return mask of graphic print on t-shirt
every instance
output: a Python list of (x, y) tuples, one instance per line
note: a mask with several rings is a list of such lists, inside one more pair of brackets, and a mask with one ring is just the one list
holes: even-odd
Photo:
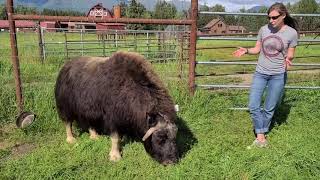
[(280, 52), (284, 49), (284, 44), (280, 37), (279, 37), (275, 35), (270, 35), (262, 40), (262, 49), (265, 56), (269, 57), (273, 57), (278, 56)]

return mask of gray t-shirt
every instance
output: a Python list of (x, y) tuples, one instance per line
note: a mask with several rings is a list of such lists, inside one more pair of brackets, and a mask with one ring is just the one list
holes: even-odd
[(285, 29), (282, 32), (278, 31), (268, 24), (260, 28), (258, 35), (257, 41), (260, 41), (262, 45), (261, 48), (257, 66), (255, 70), (263, 74), (272, 75), (283, 73), (286, 71), (285, 66), (285, 59), (287, 55), (288, 49), (289, 48), (297, 46), (298, 36), (297, 31), (289, 26), (286, 25)]

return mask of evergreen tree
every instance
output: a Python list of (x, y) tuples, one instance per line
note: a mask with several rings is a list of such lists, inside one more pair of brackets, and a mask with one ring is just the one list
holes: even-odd
[[(220, 18), (224, 20), (224, 16), (216, 15), (201, 14), (200, 13), (198, 17), (198, 21), (197, 23), (199, 28), (201, 28), (205, 26), (207, 24), (214, 19)], [(213, 5), (215, 6), (210, 7), (205, 4), (205, 5), (200, 6), (200, 11), (218, 12), (225, 12), (225, 7), (219, 4)]]
[[(143, 18), (147, 16), (149, 14), (146, 12), (146, 8), (140, 3), (135, 0), (131, 0), (127, 9), (126, 13), (126, 17), (131, 18)], [(130, 29), (136, 30), (140, 29), (144, 29), (145, 27), (144, 25), (140, 24), (129, 24), (127, 27)]]
[[(198, 16), (197, 25), (200, 28), (202, 28), (207, 24), (213, 19), (214, 19), (214, 15), (203, 14), (199, 14)], [(208, 11), (209, 11), (209, 6), (205, 5), (203, 5), (199, 7), (199, 10), (203, 12)]]
[(5, 20), (3, 19), (7, 19), (6, 14), (6, 6), (4, 4), (0, 4), (0, 19)]
[(174, 19), (177, 13), (177, 9), (176, 9), (175, 5), (174, 5), (163, 0), (159, 0), (156, 4), (154, 9), (153, 18), (158, 19)]
[[(177, 14), (177, 10), (175, 6), (174, 5), (163, 0), (158, 0), (156, 4), (152, 16), (153, 19), (173, 19), (175, 18)], [(162, 30), (167, 26), (162, 25), (158, 25), (158, 30)]]
[[(301, 0), (296, 4), (294, 9), (296, 13), (307, 14), (316, 14), (318, 11), (319, 6), (315, 0)], [(319, 17), (301, 17), (297, 19), (299, 24), (300, 30), (305, 30), (309, 31), (314, 30), (319, 26)]]
[(121, 9), (121, 17), (126, 17), (126, 13), (128, 6), (125, 1), (126, 0), (120, 0), (119, 3), (119, 5)]

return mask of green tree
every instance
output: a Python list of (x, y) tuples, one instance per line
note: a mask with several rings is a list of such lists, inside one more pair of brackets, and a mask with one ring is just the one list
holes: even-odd
[(125, 1), (126, 0), (120, 0), (119, 3), (119, 5), (121, 9), (121, 17), (126, 17), (126, 13), (128, 6)]
[[(199, 14), (198, 16), (197, 25), (200, 28), (202, 28), (207, 24), (213, 19), (214, 19), (214, 15), (203, 14)], [(206, 11), (207, 13), (209, 10), (209, 6), (205, 5), (201, 5), (199, 8), (200, 13), (201, 11), (204, 12)]]
[[(152, 18), (155, 19), (174, 19), (177, 15), (177, 10), (175, 6), (174, 5), (163, 0), (158, 0), (156, 4), (154, 10), (154, 12), (152, 14)], [(167, 26), (161, 25), (159, 25), (157, 26), (158, 30), (162, 30)]]
[[(300, 0), (300, 1), (296, 3), (294, 9), (296, 13), (305, 14), (315, 14), (318, 12), (319, 6), (315, 0)], [(318, 24), (320, 21), (319, 22), (319, 17), (301, 17), (297, 19), (299, 24), (300, 30), (315, 30), (319, 24)]]
[[(241, 15), (243, 16), (238, 16), (235, 18), (236, 22), (235, 25), (237, 25), (242, 26), (246, 28), (247, 32), (256, 32), (264, 25), (268, 23), (266, 16), (247, 16)], [(247, 10), (243, 8), (241, 9), (240, 10), (241, 13), (263, 13), (267, 15), (267, 13), (268, 7), (264, 6), (257, 11)]]
[[(126, 17), (131, 18), (143, 18), (148, 16), (148, 12), (147, 14), (146, 9), (143, 4), (140, 3), (135, 0), (131, 0), (127, 9), (126, 13)], [(130, 29), (137, 30), (146, 28), (145, 27), (145, 26), (141, 24), (129, 24), (127, 27)]]
[(315, 13), (317, 12), (318, 6), (317, 2), (314, 0), (300, 0), (297, 4), (297, 13), (306, 13), (310, 14)]
[[(198, 22), (197, 23), (200, 28), (205, 26), (207, 24), (212, 20), (216, 18), (220, 18), (224, 19), (224, 16), (218, 15), (199, 14), (198, 18)], [(210, 7), (205, 4), (205, 5), (200, 6), (200, 11), (218, 12), (225, 12), (225, 7), (219, 4), (213, 5), (215, 6)]]
[(30, 7), (19, 5), (14, 9), (14, 10), (16, 14), (36, 14), (38, 13), (36, 8), (34, 7)]
[(7, 19), (6, 14), (6, 6), (4, 4), (0, 4), (0, 19), (5, 20), (3, 19)]
[(216, 4), (216, 5), (210, 8), (209, 10), (213, 12), (225, 12), (225, 7), (219, 4)]
[(57, 16), (85, 16), (85, 14), (81, 12), (70, 10), (60, 10), (50, 9), (44, 8), (41, 13), (42, 15)]
[(174, 5), (163, 0), (161, 0), (157, 2), (154, 9), (153, 18), (158, 19), (174, 19), (177, 13), (177, 10), (175, 6)]

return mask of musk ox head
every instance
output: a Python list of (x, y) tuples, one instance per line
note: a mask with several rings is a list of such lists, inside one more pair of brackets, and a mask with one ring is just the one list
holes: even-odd
[(177, 129), (176, 125), (170, 122), (166, 115), (159, 113), (153, 116), (148, 116), (148, 121), (152, 124), (154, 125), (146, 132), (142, 140), (144, 141), (145, 148), (148, 153), (156, 160), (162, 164), (165, 165), (173, 164), (177, 162), (178, 160), (178, 152), (176, 142)]

